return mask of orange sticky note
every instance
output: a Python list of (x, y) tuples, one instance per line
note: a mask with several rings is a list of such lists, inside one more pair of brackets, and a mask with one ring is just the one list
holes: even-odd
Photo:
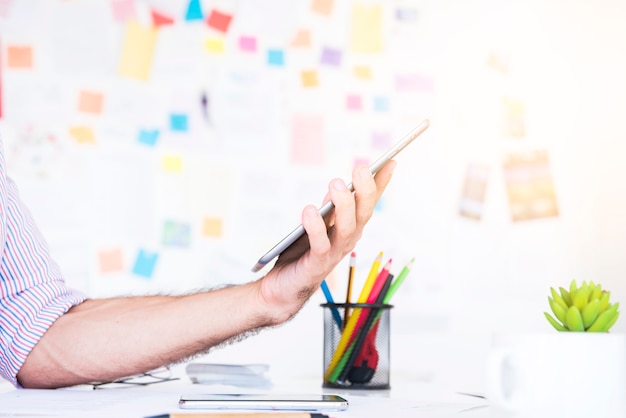
[(330, 16), (331, 15), (334, 2), (334, 0), (313, 0), (311, 7), (311, 10), (326, 16)]
[(33, 67), (33, 50), (31, 46), (17, 46), (13, 45), (7, 47), (7, 67), (13, 69), (25, 69)]
[(78, 110), (82, 112), (96, 114), (102, 114), (104, 95), (101, 93), (87, 91), (81, 91), (79, 97)]
[(183, 160), (181, 156), (175, 155), (167, 155), (163, 157), (162, 164), (164, 171), (173, 173), (178, 172), (182, 172), (183, 168)]
[(290, 45), (293, 47), (310, 47), (311, 45), (311, 40), (310, 31), (307, 29), (300, 29), (296, 34), (294, 38), (291, 42)]
[(221, 218), (209, 217), (205, 217), (203, 224), (203, 235), (209, 237), (221, 237), (223, 234), (223, 222)]
[(350, 36), (350, 44), (352, 51), (359, 53), (381, 53), (383, 49), (382, 14), (382, 6), (378, 4), (371, 5), (358, 3), (353, 6), (352, 17), (352, 22)]
[(123, 76), (144, 81), (148, 79), (152, 63), (158, 30), (155, 27), (143, 26), (134, 21), (130, 21), (127, 25), (124, 37), (122, 52), (119, 64), (119, 73)]
[(82, 143), (96, 143), (95, 136), (93, 129), (89, 126), (74, 126), (69, 129), (69, 133), (77, 142)]
[(315, 87), (319, 85), (317, 71), (313, 70), (308, 70), (306, 71), (302, 71), (301, 75), (302, 85), (305, 87)]
[(98, 257), (99, 267), (101, 273), (108, 273), (121, 271), (124, 269), (123, 256), (121, 249), (112, 249), (110, 250), (103, 250), (98, 253)]

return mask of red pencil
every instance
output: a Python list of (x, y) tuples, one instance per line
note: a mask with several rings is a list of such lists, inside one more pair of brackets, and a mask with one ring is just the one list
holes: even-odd
[(370, 304), (375, 303), (381, 290), (383, 287), (387, 278), (390, 273), (392, 263), (392, 259), (391, 258), (383, 267), (376, 279), (369, 294), (367, 299), (367, 303)]

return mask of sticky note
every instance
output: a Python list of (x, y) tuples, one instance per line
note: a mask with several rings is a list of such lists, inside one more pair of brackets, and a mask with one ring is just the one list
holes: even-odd
[(188, 129), (188, 118), (187, 114), (177, 113), (171, 113), (170, 116), (170, 130), (178, 132), (186, 132)]
[(136, 22), (130, 21), (126, 26), (119, 66), (119, 71), (120, 75), (131, 78), (146, 81), (149, 76), (156, 42), (157, 32), (155, 28), (143, 26)]
[(93, 129), (89, 126), (74, 126), (69, 129), (69, 134), (79, 143), (96, 143), (95, 136)]
[(231, 15), (221, 12), (215, 9), (210, 12), (208, 19), (207, 17), (207, 22), (208, 26), (212, 28), (225, 33), (227, 32), (232, 19)]
[(225, 50), (224, 41), (223, 39), (219, 38), (208, 38), (205, 42), (205, 47), (207, 51), (213, 54), (223, 54)]
[(221, 218), (209, 217), (205, 217), (203, 223), (203, 235), (207, 237), (221, 237), (223, 234), (223, 222)]
[(291, 157), (293, 162), (298, 164), (319, 165), (324, 162), (324, 120), (322, 114), (294, 114), (292, 118), (291, 129)]
[(302, 71), (301, 75), (302, 85), (305, 87), (314, 87), (318, 86), (318, 78), (317, 71), (313, 70), (305, 70), (307, 71)]
[(132, 271), (133, 274), (147, 278), (151, 278), (153, 275), (155, 267), (159, 257), (158, 253), (152, 252), (143, 249), (139, 249)]
[(382, 132), (374, 131), (371, 136), (371, 145), (373, 149), (381, 150), (385, 150), (391, 147), (393, 139), (391, 134), (388, 132)]
[(397, 74), (395, 78), (395, 86), (397, 91), (404, 92), (423, 92), (432, 93), (434, 90), (434, 85), (435, 83), (432, 77), (420, 74), (413, 74)]
[(369, 66), (356, 66), (354, 69), (354, 73), (356, 77), (362, 79), (366, 80), (370, 80), (372, 78), (372, 74), (371, 69)]
[(98, 265), (100, 273), (109, 273), (122, 271), (124, 268), (123, 258), (123, 254), (121, 249), (110, 249), (108, 250), (102, 250), (98, 252)]
[(80, 91), (79, 96), (78, 110), (81, 112), (95, 114), (100, 114), (102, 113), (104, 97), (102, 93), (87, 91)]
[(158, 28), (159, 27), (168, 25), (172, 25), (174, 23), (174, 19), (173, 18), (155, 10), (151, 10), (151, 14), (153, 25), (153, 26)]
[(183, 157), (176, 155), (166, 155), (163, 157), (162, 164), (163, 170), (167, 172), (174, 173), (182, 172), (183, 168)]
[(520, 138), (525, 136), (525, 130), (524, 103), (519, 100), (507, 98), (503, 98), (502, 104), (503, 108), (503, 134), (506, 136), (516, 138)]
[(342, 53), (340, 50), (326, 47), (322, 49), (321, 63), (333, 66), (340, 66), (341, 64)]
[(385, 112), (389, 111), (389, 99), (385, 96), (375, 96), (374, 99), (374, 110), (378, 112)]
[(503, 167), (512, 221), (520, 221), (551, 217), (556, 217), (559, 213), (554, 186), (550, 170), (550, 165), (547, 151), (543, 150), (509, 154), (504, 162)]
[(417, 23), (418, 19), (418, 11), (416, 8), (404, 7), (397, 7), (395, 15), (396, 21), (404, 23)]
[(162, 241), (163, 245), (167, 246), (180, 247), (187, 247), (190, 245), (191, 227), (189, 224), (172, 221), (169, 220), (164, 222), (163, 227), (162, 237)]
[(257, 42), (255, 37), (249, 36), (241, 36), (238, 43), (241, 50), (247, 52), (255, 52), (257, 47)]
[(363, 106), (362, 105), (362, 98), (360, 95), (350, 94), (346, 96), (346, 108), (349, 110), (362, 110)]
[(150, 146), (155, 146), (157, 142), (159, 135), (159, 130), (148, 130), (142, 129), (139, 133), (137, 139), (139, 143), (144, 144)]
[(282, 50), (274, 49), (270, 49), (267, 53), (268, 64), (270, 65), (277, 66), (284, 66), (284, 51)]
[(185, 19), (186, 21), (201, 20), (204, 18), (200, 2), (200, 0), (190, 0), (188, 6), (186, 13)]
[(383, 51), (382, 11), (382, 6), (379, 4), (366, 4), (357, 2), (352, 9), (352, 17), (350, 33), (350, 47), (353, 52), (370, 54), (373, 53), (379, 53)]
[(134, 3), (134, 0), (112, 0), (110, 4), (114, 20), (119, 23), (125, 23), (130, 20), (136, 20), (136, 15)]
[(301, 29), (296, 32), (296, 34), (290, 44), (290, 46), (295, 47), (310, 47), (311, 45), (311, 39), (310, 30), (306, 29)]
[(26, 69), (33, 68), (33, 50), (32, 46), (24, 45), (26, 46), (10, 45), (7, 48), (7, 68), (14, 69)]
[(7, 17), (9, 14), (10, 9), (12, 5), (13, 0), (0, 0), (0, 17)]
[(313, 0), (311, 6), (311, 10), (314, 12), (321, 14), (325, 16), (330, 16), (332, 12), (334, 1), (335, 0)]
[(467, 167), (459, 205), (459, 214), (464, 217), (475, 220), (480, 220), (482, 216), (486, 192), (490, 170), (488, 166), (484, 164), (470, 163)]

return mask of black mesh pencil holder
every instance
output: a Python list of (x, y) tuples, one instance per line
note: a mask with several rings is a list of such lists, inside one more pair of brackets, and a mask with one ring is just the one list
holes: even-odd
[(386, 304), (365, 304), (327, 303), (321, 305), (324, 310), (324, 329), (323, 350), (324, 372), (323, 387), (332, 388), (371, 389), (390, 389), (390, 311), (393, 306)]

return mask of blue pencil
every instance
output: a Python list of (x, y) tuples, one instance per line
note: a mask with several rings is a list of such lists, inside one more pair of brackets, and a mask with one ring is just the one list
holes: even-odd
[[(334, 300), (331, 293), (325, 280), (321, 281), (321, 287), (324, 294), (328, 303), (334, 305)], [(338, 310), (335, 306), (330, 306), (334, 319), (337, 324), (339, 330), (343, 329), (342, 328), (342, 322), (341, 317)]]

